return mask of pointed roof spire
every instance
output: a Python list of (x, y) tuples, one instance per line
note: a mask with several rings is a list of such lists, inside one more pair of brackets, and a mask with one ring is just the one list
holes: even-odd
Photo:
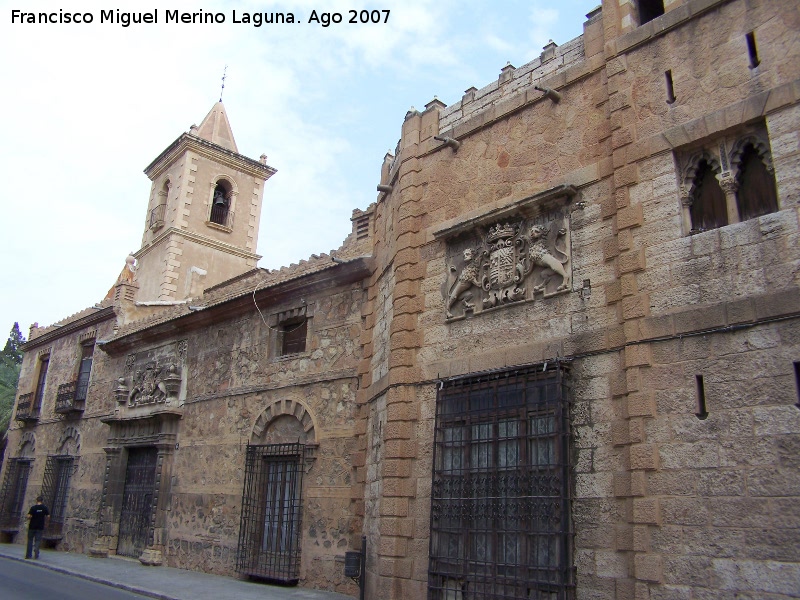
[(215, 104), (197, 129), (196, 135), (201, 138), (238, 153), (238, 150), (226, 112), (222, 101), (215, 103)]

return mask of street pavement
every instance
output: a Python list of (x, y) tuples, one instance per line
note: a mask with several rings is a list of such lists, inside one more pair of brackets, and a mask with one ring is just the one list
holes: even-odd
[(144, 566), (136, 560), (115, 557), (103, 558), (92, 558), (87, 555), (42, 549), (39, 560), (24, 560), (25, 546), (18, 544), (0, 544), (0, 556), (21, 561), (43, 568), (71, 575), (162, 600), (353, 600), (352, 597), (336, 593), (295, 587), (283, 587), (161, 566), (155, 567)]

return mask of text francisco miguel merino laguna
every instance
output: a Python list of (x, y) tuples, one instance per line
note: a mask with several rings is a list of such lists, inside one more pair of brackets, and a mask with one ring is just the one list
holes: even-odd
[[(142, 12), (125, 12), (118, 9), (99, 10), (99, 23), (111, 23), (127, 27), (133, 24), (183, 23), (190, 24), (201, 24), (226, 23), (226, 13), (200, 10), (189, 12), (177, 10), (156, 9)], [(11, 11), (11, 24), (89, 24), (95, 22), (95, 14), (91, 12), (72, 12), (61, 9), (49, 12), (28, 12), (15, 9)], [(341, 13), (318, 13), (313, 9), (306, 23), (320, 24), (325, 28), (332, 23), (387, 23), (390, 10), (348, 10), (350, 20), (343, 20)], [(290, 12), (246, 12), (231, 10), (231, 22), (237, 24), (248, 24), (259, 28), (262, 24), (299, 23), (301, 18)]]

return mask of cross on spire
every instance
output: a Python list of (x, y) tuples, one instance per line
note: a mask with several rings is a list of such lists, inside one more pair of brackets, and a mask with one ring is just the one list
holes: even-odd
[(224, 91), (225, 85), (226, 73), (227, 69), (227, 65), (225, 65), (224, 71), (223, 73), (221, 89), (220, 95), (219, 102), (222, 102), (222, 96)]

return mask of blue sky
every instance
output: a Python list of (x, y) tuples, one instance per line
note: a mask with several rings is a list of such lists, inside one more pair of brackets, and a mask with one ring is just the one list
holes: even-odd
[[(404, 115), (413, 106), (421, 109), (435, 96), (448, 105), (459, 100), (466, 88), (489, 85), (509, 60), (516, 68), (537, 57), (550, 38), (560, 45), (581, 34), (586, 15), (600, 0), (526, 1), (414, 0), (361, 3), (350, 0), (155, 2), (30, 1), (23, 3), (0, 0), (0, 75), (4, 84), (0, 158), (5, 194), (3, 250), (0, 255), (0, 335), (17, 320), (25, 336), (31, 323), (50, 324), (101, 300), (123, 266), (126, 255), (140, 246), (150, 186), (142, 169), (193, 123), (199, 123), (219, 96), (222, 72), (228, 66), (223, 98), (240, 152), (255, 159), (264, 152), (278, 173), (266, 184), (258, 249), (262, 267), (276, 268), (338, 247), (349, 232), (352, 208), (364, 209), (374, 200), (383, 156), (396, 145)], [(225, 24), (146, 24), (127, 27), (99, 22), (100, 8), (142, 12), (158, 7), (162, 22), (165, 9), (224, 13)], [(26, 11), (92, 12), (93, 24), (11, 24), (11, 11), (24, 5)], [(340, 12), (347, 21), (349, 9), (390, 10), (388, 24), (307, 24), (311, 12)], [(254, 26), (232, 23), (232, 12), (292, 12), (301, 23)]]

